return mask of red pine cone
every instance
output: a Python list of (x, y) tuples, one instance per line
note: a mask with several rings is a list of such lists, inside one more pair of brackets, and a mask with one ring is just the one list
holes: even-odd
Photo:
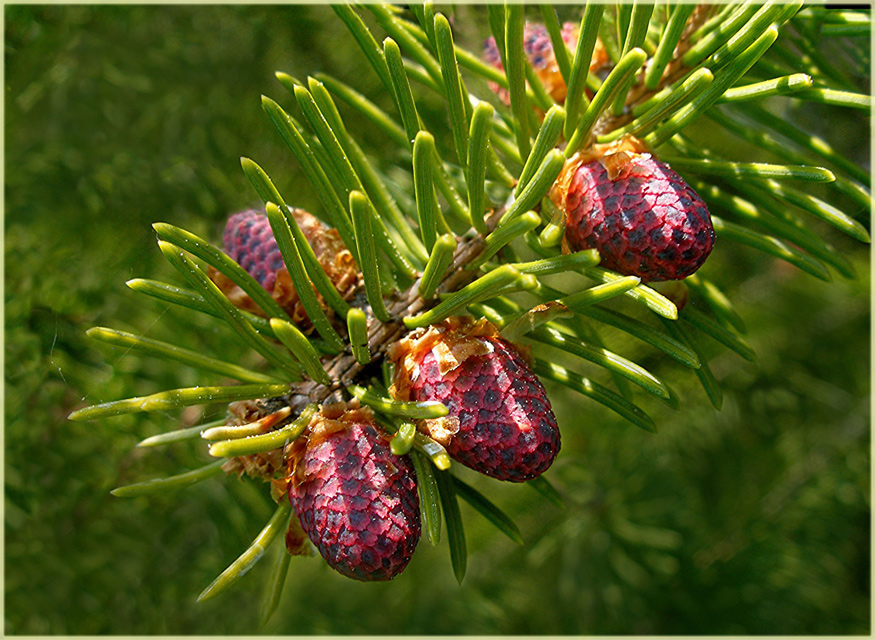
[(499, 336), (496, 328), (485, 320), (476, 321), (462, 317), (450, 319), (424, 330), (415, 331), (391, 347), (388, 356), (396, 362), (395, 379), (390, 391), (397, 400), (440, 401), (448, 407), (449, 415), (443, 418), (421, 421), (418, 428), (445, 446), (451, 457), (483, 474), (502, 480), (520, 482), (537, 477), (549, 468), (560, 449), (560, 436), (556, 420), (544, 388), (516, 348)]
[[(227, 222), (223, 239), (226, 253), (239, 264), (257, 281), (261, 284), (303, 330), (311, 329), (310, 321), (302, 307), (273, 235), (267, 216), (255, 210), (248, 210), (232, 215)], [(315, 217), (302, 209), (290, 208), (291, 213), (314, 252), (318, 261), (342, 296), (348, 300), (353, 296), (358, 285), (359, 273), (352, 255), (345, 246), (336, 230), (327, 227)], [(239, 308), (261, 315), (266, 315), (241, 288), (211, 266), (208, 271), (210, 277), (232, 302)], [(331, 316), (331, 310), (319, 297), (324, 310)]]
[(228, 220), (224, 231), (223, 240), (226, 253), (241, 266), (268, 291), (272, 291), (277, 272), (285, 266), (277, 244), (266, 216), (254, 210), (248, 210), (232, 215)]
[(364, 581), (383, 581), (391, 579), (403, 571), (411, 558), (420, 536), (420, 511), (414, 470), (408, 458), (391, 454), (388, 440), (373, 422), (373, 415), (368, 408), (352, 408), (345, 403), (324, 406), (311, 423), (306, 434), (295, 441), (287, 451), (289, 462), (289, 498), (307, 535), (330, 566), (345, 576)]
[(570, 251), (597, 248), (603, 266), (623, 274), (639, 276), (643, 281), (678, 280), (688, 277), (701, 267), (713, 248), (715, 235), (707, 206), (682, 178), (667, 165), (643, 150), (642, 144), (630, 137), (605, 149), (603, 145), (569, 160), (551, 193), (552, 200), (566, 215), (565, 241)]
[[(526, 23), (524, 29), (524, 49), (530, 64), (549, 95), (559, 104), (564, 104), (567, 92), (567, 88), (556, 61), (551, 39), (547, 30), (543, 25), (536, 23)], [(494, 37), (489, 37), (484, 43), (483, 57), (486, 62), (499, 69), (503, 70), (501, 59)], [(578, 24), (567, 22), (563, 24), (561, 33), (563, 40), (572, 53), (576, 49), (578, 37)], [(607, 54), (600, 40), (597, 40), (593, 53), (589, 72), (596, 72), (608, 62)], [(495, 83), (490, 83), (490, 87), (505, 104), (509, 104), (509, 92)]]

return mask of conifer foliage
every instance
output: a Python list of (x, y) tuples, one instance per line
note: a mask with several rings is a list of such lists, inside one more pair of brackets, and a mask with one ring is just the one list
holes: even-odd
[[(167, 223), (154, 224), (160, 250), (179, 273), (179, 281), (129, 280), (132, 290), (211, 317), (261, 356), (262, 365), (252, 369), (183, 348), (104, 328), (91, 329), (90, 336), (234, 379), (236, 384), (175, 389), (78, 409), (71, 420), (103, 420), (125, 413), (225, 403), (227, 416), (218, 422), (150, 437), (145, 446), (169, 446), (184, 439), (204, 438), (216, 462), (195, 471), (118, 488), (118, 496), (139, 496), (232, 473), (263, 482), (278, 506), (258, 537), (199, 597), (213, 598), (235, 583), (277, 538), (286, 542), (264, 614), (275, 606), (291, 556), (318, 552), (338, 571), (357, 580), (391, 580), (405, 569), (421, 537), (432, 545), (446, 535), (454, 574), (462, 582), (467, 555), (459, 498), (516, 541), (521, 534), (506, 513), (454, 472), (462, 464), (499, 480), (525, 483), (553, 498), (549, 468), (561, 451), (561, 432), (549, 400), (549, 389), (564, 387), (577, 395), (582, 413), (591, 402), (605, 406), (623, 423), (658, 432), (641, 398), (679, 404), (670, 384), (629, 357), (607, 349), (599, 339), (600, 328), (632, 336), (680, 370), (693, 370), (715, 410), (721, 409), (722, 391), (705, 358), (714, 341), (747, 361), (756, 358), (743, 336), (745, 325), (708, 270), (708, 259), (743, 244), (824, 280), (854, 277), (850, 262), (825, 239), (827, 226), (867, 244), (870, 179), (858, 165), (765, 107), (787, 99), (842, 109), (870, 109), (870, 97), (856, 93), (843, 70), (855, 63), (851, 40), (830, 59), (818, 52), (819, 33), (869, 31), (868, 14), (791, 4), (592, 4), (580, 8), (578, 21), (561, 24), (553, 6), (489, 5), (487, 25), (451, 24), (451, 11), (427, 4), (331, 7), (360, 49), (361, 74), (376, 74), (396, 107), (389, 112), (338, 79), (318, 74), (302, 80), (277, 72), (287, 95), (262, 98), (263, 111), (320, 198), (322, 209), (305, 213), (252, 158), (240, 162), (264, 207), (232, 216), (218, 244)], [(393, 157), (373, 159), (343, 119), (353, 112), (398, 145)], [(443, 99), (445, 120), (435, 127), (417, 108), (424, 95)], [(725, 150), (754, 148), (772, 160), (755, 163)], [(467, 50), (456, 43), (461, 32), (485, 42), (481, 50)]]

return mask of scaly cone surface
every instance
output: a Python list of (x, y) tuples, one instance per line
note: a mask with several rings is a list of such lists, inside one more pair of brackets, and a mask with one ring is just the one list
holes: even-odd
[(408, 458), (391, 454), (387, 437), (374, 423), (370, 409), (354, 407), (354, 403), (339, 403), (324, 406), (311, 422), (307, 432), (290, 446), (287, 452), (290, 478), (289, 497), (303, 529), (329, 565), (344, 575), (362, 581), (386, 581), (401, 573), (410, 561), (420, 536), (421, 524), (415, 472)]
[[(303, 330), (311, 329), (311, 323), (303, 308), (279, 249), (266, 215), (261, 211), (247, 210), (230, 216), (225, 227), (223, 238), (225, 252), (261, 284)], [(352, 298), (359, 284), (360, 274), (351, 252), (347, 249), (336, 230), (326, 226), (314, 216), (303, 209), (290, 207), (289, 210), (314, 252), (319, 263), (341, 295), (346, 299)], [(235, 306), (258, 315), (265, 315), (262, 309), (238, 286), (222, 273), (210, 266), (208, 273), (211, 278)], [(320, 299), (323, 309), (330, 314), (330, 308)]]
[[(563, 103), (567, 94), (567, 87), (558, 66), (548, 31), (541, 23), (526, 22), (524, 29), (524, 49), (529, 62), (538, 78), (551, 98), (559, 104)], [(483, 57), (486, 62), (503, 71), (504, 69), (494, 36), (490, 36), (483, 44)], [(596, 73), (610, 62), (601, 41), (597, 39), (593, 52), (589, 69), (590, 73)], [(576, 48), (579, 34), (578, 24), (567, 22), (562, 25), (561, 36), (567, 47), (572, 51)], [(506, 105), (510, 104), (509, 91), (492, 82), (490, 87)]]
[(557, 422), (544, 388), (515, 346), (500, 337), (496, 328), (486, 320), (475, 321), (464, 317), (455, 317), (423, 330), (415, 331), (391, 347), (388, 356), (396, 362), (396, 376), (390, 391), (397, 400), (440, 401), (448, 407), (450, 413), (447, 417), (420, 421), (420, 429), (445, 446), (450, 456), (481, 473), (502, 480), (520, 482), (537, 477), (549, 468), (560, 450), (560, 436)]
[(642, 151), (643, 146), (633, 138), (629, 137), (605, 148), (597, 144), (595, 149), (571, 158), (554, 186), (551, 196), (555, 204), (566, 213), (565, 241), (569, 250), (597, 249), (601, 257), (601, 265), (622, 274), (638, 276), (643, 282), (682, 279), (694, 273), (706, 260), (714, 246), (715, 234), (707, 206), (676, 172), (649, 153)]

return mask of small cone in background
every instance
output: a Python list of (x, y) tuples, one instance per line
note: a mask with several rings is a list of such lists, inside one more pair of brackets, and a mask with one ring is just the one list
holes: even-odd
[(566, 215), (564, 246), (567, 250), (574, 251), (596, 248), (601, 256), (601, 265), (622, 274), (638, 276), (644, 282), (683, 279), (697, 271), (709, 256), (715, 241), (715, 234), (707, 206), (676, 172), (645, 150), (644, 144), (629, 135), (614, 143), (594, 146), (570, 158), (551, 191), (551, 199)]
[[(248, 272), (287, 312), (298, 327), (306, 331), (313, 328), (303, 308), (281, 255), (266, 214), (255, 210), (247, 210), (231, 216), (227, 222), (223, 237), (225, 252)], [(321, 265), (343, 298), (349, 301), (359, 285), (359, 271), (351, 253), (345, 246), (336, 230), (327, 227), (314, 216), (299, 208), (289, 209)], [(260, 315), (265, 314), (240, 287), (211, 266), (208, 271), (210, 277), (236, 307)], [(317, 292), (320, 303), (330, 318), (333, 312)]]
[(419, 429), (443, 445), (451, 457), (483, 474), (502, 480), (520, 482), (537, 477), (549, 468), (560, 450), (560, 436), (556, 420), (544, 388), (516, 347), (500, 337), (497, 328), (486, 320), (454, 317), (425, 329), (414, 331), (390, 348), (387, 356), (396, 363), (395, 380), (389, 392), (400, 401), (440, 401), (449, 408), (447, 417), (419, 421)]
[[(524, 49), (531, 65), (546, 91), (557, 104), (563, 105), (567, 92), (567, 87), (559, 69), (547, 28), (538, 23), (526, 23), (524, 30)], [(601, 41), (597, 38), (589, 69), (590, 73), (598, 73), (609, 61), (606, 51)], [(504, 70), (494, 37), (489, 37), (484, 44), (483, 56), (485, 61), (500, 70)], [(565, 22), (562, 27), (562, 37), (572, 56), (577, 46), (579, 26), (572, 22)], [(495, 83), (490, 83), (490, 87), (506, 105), (510, 104), (509, 92)]]
[[(284, 471), (285, 461), (281, 449), (233, 457), (229, 458), (221, 467), (226, 474), (237, 474), (241, 479), (244, 475), (261, 479), (267, 482), (272, 482), (277, 473)], [(234, 401), (228, 405), (225, 425), (230, 426), (236, 426), (251, 424), (270, 416), (270, 412), (263, 403), (253, 400)], [(280, 427), (283, 423), (265, 425), (265, 432)]]
[(287, 447), (289, 498), (304, 531), (330, 566), (344, 575), (362, 581), (385, 581), (393, 578), (402, 572), (410, 560), (420, 537), (421, 525), (415, 472), (408, 457), (391, 454), (388, 437), (374, 424), (372, 411), (354, 401), (323, 406), (313, 419), (305, 433)]

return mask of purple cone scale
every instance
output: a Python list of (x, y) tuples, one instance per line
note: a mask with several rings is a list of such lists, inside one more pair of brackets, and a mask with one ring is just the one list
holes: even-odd
[[(567, 94), (567, 87), (558, 65), (548, 30), (544, 25), (527, 21), (524, 27), (523, 47), (530, 65), (551, 98), (559, 104), (563, 104)], [(485, 40), (483, 47), (483, 59), (492, 66), (503, 71), (501, 56), (494, 37), (491, 36)], [(578, 25), (572, 22), (566, 22), (562, 25), (561, 36), (571, 56), (576, 48), (578, 39)], [(607, 64), (608, 57), (601, 40), (597, 38), (594, 48), (589, 71), (595, 74)], [(490, 87), (505, 104), (509, 104), (509, 92), (492, 81)]]
[[(303, 331), (310, 332), (312, 324), (304, 309), (282, 257), (267, 216), (262, 211), (248, 210), (232, 215), (227, 221), (223, 236), (225, 252), (259, 283)], [(344, 245), (337, 230), (329, 228), (314, 216), (302, 209), (290, 207), (289, 212), (323, 270), (344, 299), (350, 299), (358, 286), (359, 270), (351, 253)], [(214, 268), (209, 266), (207, 274), (236, 307), (264, 316), (265, 312), (236, 282)], [(317, 292), (317, 298), (330, 318), (333, 312)]]
[(601, 258), (601, 265), (622, 274), (638, 276), (644, 282), (683, 279), (697, 271), (709, 256), (715, 241), (715, 235), (707, 206), (693, 189), (667, 165), (649, 154), (626, 149), (580, 159), (571, 158), (557, 181), (551, 194), (554, 203), (565, 212), (566, 220), (565, 242), (571, 251), (597, 248)]
[(500, 337), (496, 328), (485, 320), (474, 322), (465, 318), (452, 318), (427, 329), (414, 332), (391, 348), (388, 356), (396, 361), (396, 376), (391, 391), (398, 400), (439, 401), (447, 406), (449, 413), (447, 417), (420, 421), (419, 429), (443, 445), (451, 457), (483, 474), (505, 481), (521, 482), (539, 476), (550, 467), (560, 449), (560, 436), (556, 420), (544, 388), (515, 346)]
[(386, 437), (374, 424), (372, 415), (368, 409), (348, 409), (342, 404), (326, 406), (311, 423), (307, 433), (292, 444), (289, 451), (290, 469), (289, 498), (304, 531), (330, 566), (345, 576), (363, 581), (389, 581), (402, 572), (410, 560), (420, 536), (420, 511), (414, 470), (408, 458), (392, 454)]
[(266, 215), (254, 210), (250, 210), (231, 215), (226, 224), (223, 240), (226, 253), (241, 266), (268, 291), (272, 291), (277, 272), (285, 266), (283, 260)]

